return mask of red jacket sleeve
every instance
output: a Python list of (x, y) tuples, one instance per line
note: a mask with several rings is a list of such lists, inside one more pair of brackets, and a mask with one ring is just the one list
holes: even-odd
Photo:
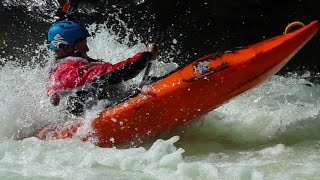
[[(136, 71), (141, 71), (141, 65), (143, 70), (145, 62), (151, 59), (150, 53), (146, 52), (144, 53), (138, 53), (132, 57), (120, 62), (113, 65), (111, 63), (101, 62), (90, 62), (83, 58), (79, 57), (69, 57), (63, 60), (54, 68), (49, 78), (47, 86), (47, 95), (51, 96), (59, 92), (83, 86), (85, 84), (95, 79), (110, 77), (111, 77), (114, 83), (116, 81), (113, 79), (118, 79), (117, 82), (121, 82), (121, 81), (131, 77), (136, 74), (137, 74)], [(132, 69), (136, 67), (138, 69)], [(135, 73), (132, 73), (133, 70)]]

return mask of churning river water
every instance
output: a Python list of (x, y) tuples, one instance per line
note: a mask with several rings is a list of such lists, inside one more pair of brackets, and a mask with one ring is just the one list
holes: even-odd
[[(302, 75), (292, 73), (285, 76), (274, 76), (263, 84), (243, 95), (238, 97), (209, 113), (195, 124), (182, 130), (168, 134), (162, 139), (157, 139), (142, 147), (125, 149), (107, 148), (99, 148), (88, 142), (82, 142), (77, 139), (70, 139), (54, 141), (41, 141), (31, 136), (37, 129), (51, 122), (62, 121), (64, 116), (59, 109), (52, 108), (45, 94), (45, 87), (48, 71), (47, 66), (27, 65), (21, 65), (6, 59), (0, 61), (8, 61), (0, 70), (0, 179), (179, 179), (183, 180), (192, 179), (291, 179), (320, 179), (320, 85), (308, 81), (313, 75), (307, 72)], [(112, 62), (119, 60), (131, 55), (135, 52), (143, 50), (144, 45), (139, 44), (130, 48), (115, 41), (115, 35), (101, 29), (94, 37), (89, 39), (90, 55), (94, 58), (102, 58)], [(153, 73), (161, 73), (172, 70), (174, 65), (155, 62)], [(46, 57), (50, 59), (54, 56), (50, 54)], [(39, 48), (45, 48), (45, 44)]]

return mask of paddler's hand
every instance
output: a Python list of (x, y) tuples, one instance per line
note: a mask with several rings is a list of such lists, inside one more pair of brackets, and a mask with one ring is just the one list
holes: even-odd
[(146, 47), (147, 48), (147, 52), (150, 52), (152, 55), (152, 59), (157, 58), (155, 57), (159, 56), (159, 50), (156, 44), (154, 43), (148, 43)]

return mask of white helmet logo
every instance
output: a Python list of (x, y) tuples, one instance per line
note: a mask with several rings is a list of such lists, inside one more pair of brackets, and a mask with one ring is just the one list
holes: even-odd
[(52, 45), (56, 47), (57, 48), (58, 48), (59, 44), (63, 44), (68, 45), (68, 42), (64, 40), (64, 38), (59, 34), (57, 34), (54, 38), (51, 43), (52, 43)]

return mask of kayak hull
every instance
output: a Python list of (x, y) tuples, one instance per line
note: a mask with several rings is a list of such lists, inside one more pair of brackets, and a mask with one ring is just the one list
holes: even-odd
[[(101, 113), (92, 121), (91, 126), (92, 131), (86, 135), (83, 139), (94, 138), (98, 146), (107, 147), (118, 145), (129, 142), (134, 139), (143, 139), (183, 125), (196, 119), (211, 111), (217, 107), (263, 82), (271, 76), (278, 72), (318, 31), (319, 27), (319, 23), (315, 21), (306, 26), (288, 34), (275, 37), (271, 39), (236, 50), (220, 54), (211, 54), (203, 57), (191, 63), (153, 84), (143, 88), (142, 93), (114, 107), (107, 109)], [(55, 129), (54, 133), (49, 134), (43, 131), (39, 138), (52, 139), (57, 139), (71, 137), (76, 133), (81, 124), (77, 124), (72, 127), (67, 128), (63, 126)]]

